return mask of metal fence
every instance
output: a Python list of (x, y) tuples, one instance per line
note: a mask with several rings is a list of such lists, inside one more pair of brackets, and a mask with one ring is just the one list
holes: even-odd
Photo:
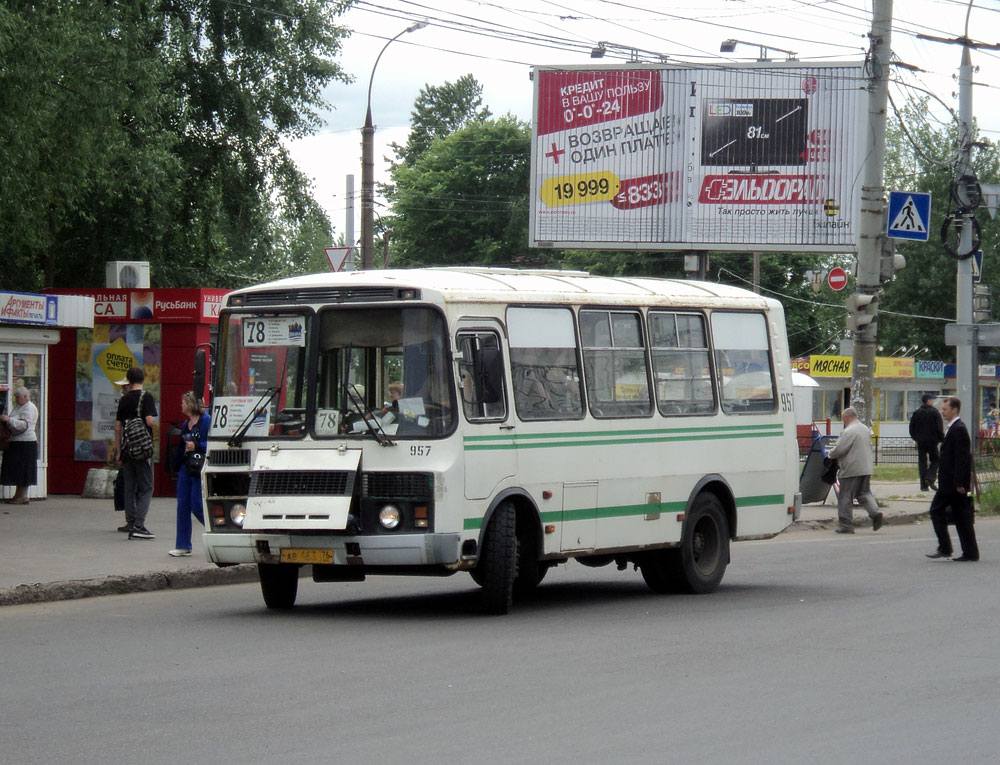
[(993, 486), (1000, 485), (1000, 438), (981, 438), (977, 442), (977, 454), (975, 462), (975, 473), (981, 491)]
[[(915, 442), (905, 437), (873, 437), (874, 464), (887, 464), (917, 465), (917, 450)], [(994, 485), (1000, 485), (1000, 438), (981, 438), (977, 442), (977, 453), (975, 461), (975, 472), (981, 490)]]
[(873, 440), (874, 460), (875, 464), (898, 464), (917, 465), (917, 450), (915, 442), (907, 437), (882, 437), (874, 436)]

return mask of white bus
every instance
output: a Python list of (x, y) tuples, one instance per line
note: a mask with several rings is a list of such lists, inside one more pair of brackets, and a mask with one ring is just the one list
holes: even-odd
[(310, 566), (314, 581), (360, 581), (370, 574), (472, 574), (487, 613), (506, 613), (514, 599), (536, 588), (548, 569), (571, 558), (589, 566), (634, 564), (653, 591), (711, 592), (719, 585), (729, 561), (731, 540), (771, 538), (790, 524), (800, 508), (792, 385), (782, 306), (775, 301), (737, 288), (705, 282), (591, 276), (583, 272), (473, 268), (436, 268), (320, 274), (292, 278), (235, 291), (228, 296), (220, 319), (209, 447), (204, 474), (207, 558), (219, 565), (257, 563), (264, 601), (269, 608), (291, 608), (296, 598), (301, 566)]

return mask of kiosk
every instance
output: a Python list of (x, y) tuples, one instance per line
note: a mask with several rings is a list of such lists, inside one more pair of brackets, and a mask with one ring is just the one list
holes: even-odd
[[(29, 498), (38, 499), (46, 497), (49, 490), (50, 474), (49, 468), (50, 448), (56, 426), (50, 417), (53, 394), (51, 383), (50, 348), (59, 342), (62, 332), (74, 333), (79, 329), (89, 331), (93, 326), (93, 298), (65, 295), (53, 295), (0, 291), (0, 411), (9, 415), (13, 404), (11, 391), (18, 387), (25, 387), (39, 412), (37, 428), (38, 446), (38, 476), (36, 485), (29, 488)], [(5, 499), (13, 495), (14, 487), (1, 487)]]
[(77, 494), (82, 491), (89, 468), (108, 466), (114, 443), (114, 427), (120, 391), (114, 383), (123, 378), (129, 366), (142, 366), (146, 375), (143, 389), (154, 395), (159, 419), (154, 430), (154, 496), (170, 496), (176, 492), (172, 470), (171, 427), (182, 423), (181, 396), (192, 387), (195, 351), (211, 342), (226, 290), (200, 288), (106, 289), (50, 291), (54, 293), (84, 295), (93, 300), (93, 328), (63, 329), (52, 353), (50, 461), (56, 467), (49, 479), (52, 493)]

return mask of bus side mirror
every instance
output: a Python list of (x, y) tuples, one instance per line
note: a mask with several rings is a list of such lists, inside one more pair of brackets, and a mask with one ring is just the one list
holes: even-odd
[(201, 400), (206, 400), (205, 391), (207, 356), (206, 348), (198, 348), (195, 353), (192, 389), (196, 396)]
[(475, 355), (474, 360), (475, 383), (476, 389), (476, 400), (481, 403), (495, 403), (502, 400), (503, 375), (502, 370), (502, 359), (499, 349), (487, 347), (478, 349)]

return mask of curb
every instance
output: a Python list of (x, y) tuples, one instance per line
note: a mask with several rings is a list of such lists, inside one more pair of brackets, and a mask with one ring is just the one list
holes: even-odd
[(244, 564), (225, 568), (151, 572), (139, 574), (45, 583), (25, 584), (11, 588), (0, 590), (0, 607), (5, 606), (39, 603), (170, 589), (178, 589), (255, 582), (259, 580), (256, 566)]
[[(836, 517), (825, 519), (799, 520), (790, 525), (788, 529), (811, 530), (828, 530), (833, 529), (840, 523)], [(892, 515), (884, 515), (883, 526), (913, 524), (921, 522), (927, 519), (927, 513), (926, 511), (919, 513), (904, 513)], [(871, 520), (867, 516), (855, 520), (855, 527), (871, 527)]]

